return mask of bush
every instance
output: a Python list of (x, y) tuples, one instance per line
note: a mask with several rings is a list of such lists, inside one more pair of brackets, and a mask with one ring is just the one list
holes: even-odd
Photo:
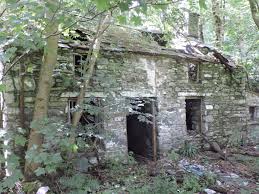
[(198, 177), (194, 176), (195, 175), (191, 175), (189, 176), (185, 176), (184, 179), (183, 183), (180, 189), (179, 188), (181, 194), (182, 193), (189, 193), (191, 194), (202, 191), (203, 190), (202, 186), (199, 182), (199, 181)]
[(59, 181), (60, 184), (63, 191), (66, 191), (66, 193), (72, 194), (76, 194), (83, 193), (81, 194), (92, 192), (94, 192), (98, 190), (100, 186), (99, 182), (97, 180), (90, 176), (78, 173), (70, 177), (62, 177)]
[(198, 150), (199, 149), (195, 146), (191, 144), (187, 141), (185, 141), (183, 147), (180, 148), (179, 151), (180, 154), (186, 157), (188, 157), (193, 158), (196, 154), (197, 156)]
[(168, 154), (168, 158), (173, 161), (176, 162), (178, 161), (180, 157), (178, 153), (177, 153), (173, 150)]

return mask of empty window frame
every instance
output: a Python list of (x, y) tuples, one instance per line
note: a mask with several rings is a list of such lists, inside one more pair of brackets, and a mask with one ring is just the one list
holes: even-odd
[(73, 55), (74, 59), (74, 68), (75, 76), (78, 77), (82, 77), (83, 75), (83, 68), (86, 62), (86, 58), (88, 58), (84, 55), (75, 54)]
[(256, 116), (256, 111), (257, 107), (255, 106), (250, 106), (249, 109), (250, 120), (253, 121), (255, 120)]
[(197, 83), (201, 83), (200, 69), (200, 65), (198, 64), (189, 63), (188, 66), (188, 78), (189, 82)]
[[(101, 112), (102, 114), (102, 102), (101, 98), (88, 98), (84, 100), (86, 101), (83, 108), (85, 108), (79, 121), (80, 124), (85, 127), (91, 129), (98, 131), (102, 131), (101, 130), (103, 127), (103, 118)], [(74, 97), (73, 99), (69, 99), (68, 104), (68, 122), (71, 123), (72, 123), (73, 115), (74, 110), (75, 112), (76, 100)]]

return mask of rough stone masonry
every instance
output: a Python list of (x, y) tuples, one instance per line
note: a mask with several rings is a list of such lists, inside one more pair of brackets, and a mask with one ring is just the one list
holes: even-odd
[[(159, 45), (154, 41), (146, 38), (139, 32), (133, 32), (129, 33), (123, 29), (118, 28), (115, 30), (111, 30), (106, 34), (96, 66), (95, 73), (88, 90), (85, 94), (86, 98), (92, 96), (109, 100), (108, 104), (116, 104), (116, 106), (107, 106), (102, 108), (103, 115), (110, 115), (102, 120), (101, 134), (111, 133), (110, 137), (105, 139), (106, 152), (111, 153), (128, 153), (127, 122), (127, 117), (129, 113), (124, 107), (130, 106), (127, 99), (138, 98), (147, 98), (154, 99), (156, 107), (154, 115), (156, 144), (158, 153), (162, 153), (171, 149), (180, 147), (186, 139), (198, 145), (202, 142), (199, 133), (203, 132), (209, 137), (223, 144), (231, 136), (245, 131), (249, 113), (246, 102), (244, 73), (240, 67), (231, 72), (214, 57), (200, 54), (195, 55), (181, 50), (169, 49)], [(61, 40), (59, 44), (59, 63), (54, 73), (54, 82), (51, 93), (49, 111), (49, 117), (57, 117), (62, 120), (69, 121), (69, 101), (78, 95), (76, 83), (81, 80), (76, 78), (75, 71), (75, 55), (86, 55), (89, 44), (82, 41), (78, 43)], [(19, 82), (19, 68), (14, 68), (10, 74), (4, 81), (7, 85), (4, 97), (5, 103), (4, 118), (5, 128), (15, 130), (19, 125), (19, 102), (18, 97), (20, 87)], [(40, 64), (41, 64), (41, 53), (36, 53), (23, 63), (30, 64), (31, 71), (25, 74), (25, 105), (27, 127), (31, 121)], [(189, 118), (199, 128), (188, 131), (186, 113), (186, 102), (191, 99), (196, 99), (200, 101), (199, 109), (199, 115), (193, 111), (197, 119)], [(190, 73), (195, 73), (194, 79)], [(112, 94), (112, 98), (107, 97)]]

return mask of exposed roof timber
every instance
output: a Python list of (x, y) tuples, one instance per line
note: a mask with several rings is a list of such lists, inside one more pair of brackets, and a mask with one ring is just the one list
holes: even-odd
[[(164, 48), (160, 50), (155, 50), (141, 49), (135, 48), (137, 49), (122, 48), (104, 47), (100, 48), (104, 51), (119, 52), (124, 52), (140, 54), (156, 56), (166, 56), (174, 58), (178, 58), (192, 60), (199, 62), (205, 62), (218, 63), (218, 61), (209, 57), (205, 56), (199, 56), (191, 54), (184, 53), (183, 51), (178, 50), (174, 49)], [(89, 49), (89, 45), (72, 43), (61, 43), (60, 41), (59, 46), (61, 48), (73, 48), (87, 50)]]
[[(147, 39), (140, 31), (132, 29), (129, 30), (124, 28), (118, 27), (114, 28), (110, 28), (105, 32), (101, 46), (101, 50), (105, 51), (120, 52), (128, 52), (132, 53), (149, 55), (166, 56), (174, 58), (179, 58), (201, 62), (219, 63), (224, 65), (230, 71), (235, 70), (236, 66), (233, 60), (228, 57), (224, 56), (221, 52), (212, 47), (203, 44), (196, 41), (180, 41), (175, 45), (182, 45), (178, 48), (169, 48), (162, 46), (158, 45), (157, 41)], [(90, 41), (82, 41), (78, 40), (74, 41), (70, 41), (60, 40), (58, 45), (62, 48), (66, 48), (89, 49)], [(83, 34), (89, 37), (94, 34), (88, 30), (80, 29), (81, 35)]]

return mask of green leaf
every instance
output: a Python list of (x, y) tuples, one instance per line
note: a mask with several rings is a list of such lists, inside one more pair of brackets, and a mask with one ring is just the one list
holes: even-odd
[(199, 5), (201, 9), (207, 9), (207, 6), (205, 1), (207, 0), (199, 0)]
[(142, 20), (140, 16), (133, 16), (131, 19), (131, 20), (134, 24), (135, 25), (141, 25), (142, 21)]
[(76, 153), (78, 149), (78, 146), (75, 144), (74, 144), (70, 147), (72, 148), (72, 152)]
[(28, 73), (33, 73), (34, 66), (32, 65), (34, 64), (29, 64), (26, 70)]
[(4, 163), (5, 161), (4, 155), (2, 154), (0, 154), (0, 163)]
[(41, 167), (40, 167), (34, 171), (37, 176), (39, 176), (45, 174), (45, 169)]
[(25, 139), (24, 137), (20, 135), (16, 135), (15, 138), (15, 145), (17, 145), (24, 146), (27, 140), (26, 141), (26, 137)]
[(107, 0), (94, 0), (96, 5), (97, 9), (102, 11), (108, 9), (109, 7), (109, 1)]
[(6, 85), (2, 84), (0, 84), (0, 92), (2, 92), (6, 90)]
[(46, 167), (46, 171), (47, 173), (51, 173), (56, 172), (56, 170), (57, 166), (53, 165), (49, 165), (47, 166)]
[(69, 29), (65, 29), (67, 30), (63, 31), (63, 35), (66, 37), (68, 37), (70, 34), (70, 30)]
[(152, 6), (153, 8), (162, 10), (166, 9), (167, 5), (165, 4), (157, 4)]
[(142, 10), (141, 8), (143, 14), (147, 15), (145, 14), (147, 14), (147, 10), (148, 8), (146, 3), (143, 3), (141, 6)]
[(129, 6), (130, 4), (126, 2), (123, 2), (118, 5), (120, 9), (122, 12), (127, 11), (129, 10)]
[(6, 0), (7, 5), (8, 4), (12, 4), (17, 3), (17, 0)]
[(121, 15), (117, 17), (118, 22), (121, 24), (126, 24), (127, 18), (126, 20), (126, 16), (123, 16)]

